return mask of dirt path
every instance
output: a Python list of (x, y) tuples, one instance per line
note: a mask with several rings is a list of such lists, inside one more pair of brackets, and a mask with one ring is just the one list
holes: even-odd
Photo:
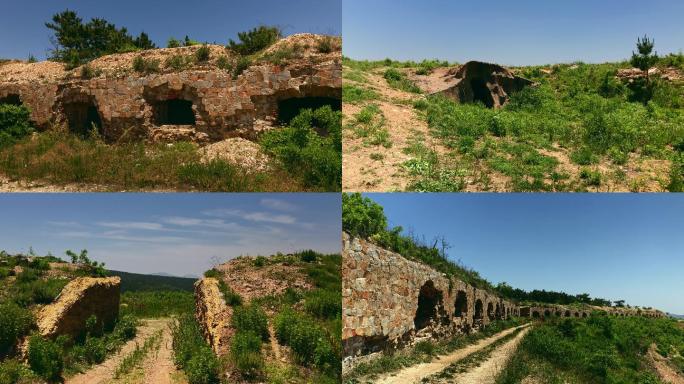
[(663, 382), (670, 384), (684, 384), (684, 378), (669, 365), (666, 359), (659, 354), (656, 349), (657, 348), (655, 344), (652, 344), (649, 349), (648, 354), (649, 359), (651, 360), (658, 375)]
[(150, 368), (150, 375), (158, 375), (154, 372), (159, 370), (159, 379), (152, 381), (141, 381), (147, 383), (171, 383), (171, 381), (163, 381), (163, 375), (165, 371), (163, 367), (167, 367), (167, 363), (173, 364), (170, 353), (166, 352), (165, 349), (170, 347), (170, 319), (153, 319), (151, 320), (143, 320), (142, 325), (138, 327), (136, 337), (125, 344), (117, 353), (98, 365), (85, 372), (66, 379), (65, 384), (101, 384), (113, 382), (115, 373), (123, 359), (134, 351), (137, 346), (142, 346), (146, 340), (157, 332), (163, 329), (164, 335), (164, 341), (154, 360), (145, 362), (145, 366)]
[(171, 323), (170, 320), (165, 327), (162, 336), (162, 341), (158, 350), (152, 352), (143, 364), (145, 369), (144, 376), (144, 383), (171, 384), (180, 382), (179, 372), (174, 365), (172, 344), (173, 340), (170, 327)]
[[(457, 350), (448, 355), (442, 356), (440, 358), (428, 363), (421, 363), (379, 378), (373, 383), (380, 384), (409, 384), (420, 383), (422, 379), (442, 371), (450, 365), (482, 349), (522, 328), (527, 328), (531, 324), (527, 324), (508, 329), (498, 333), (492, 336), (481, 340), (476, 343)], [(508, 343), (498, 349), (503, 349)], [(519, 338), (517, 336), (514, 340)]]
[(460, 384), (495, 384), (497, 375), (504, 369), (520, 343), (524, 337), (532, 328), (528, 328), (523, 330), (514, 337), (497, 348), (487, 359), (477, 366), (462, 374), (457, 375), (448, 382), (454, 382)]
[(410, 179), (402, 165), (413, 157), (403, 151), (416, 141), (422, 142), (426, 147), (441, 153), (445, 152), (442, 146), (429, 135), (427, 122), (419, 116), (412, 103), (423, 96), (391, 88), (382, 76), (383, 69), (371, 72), (363, 72), (368, 83), (358, 83), (345, 79), (344, 81), (360, 87), (373, 89), (381, 96), (381, 100), (371, 101), (362, 105), (344, 104), (343, 108), (344, 124), (348, 122), (361, 110), (364, 105), (371, 103), (377, 104), (386, 119), (384, 126), (389, 134), (389, 142), (393, 143), (389, 149), (379, 145), (365, 145), (362, 138), (355, 137), (349, 129), (345, 131), (343, 150), (343, 191), (364, 191), (373, 192), (404, 191)]

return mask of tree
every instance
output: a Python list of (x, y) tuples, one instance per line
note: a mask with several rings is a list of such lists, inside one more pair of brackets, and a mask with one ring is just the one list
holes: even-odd
[(634, 101), (639, 101), (645, 104), (652, 99), (654, 90), (654, 84), (650, 81), (649, 69), (658, 62), (658, 54), (653, 52), (654, 46), (654, 40), (650, 39), (645, 35), (643, 38), (638, 38), (637, 43), (637, 49), (638, 53), (633, 51), (631, 61), (632, 66), (638, 68), (644, 73), (644, 77), (636, 79), (629, 85), (632, 95), (631, 99)]
[(617, 300), (615, 301), (614, 302), (615, 306), (618, 307), (624, 307), (625, 305), (625, 300)]
[(150, 40), (148, 36), (145, 32), (141, 32), (141, 34), (135, 39), (134, 43), (137, 48), (144, 50), (153, 49), (157, 48), (157, 46)]
[(168, 40), (167, 47), (168, 48), (177, 48), (181, 46), (181, 42), (173, 37), (172, 37)]
[(367, 238), (378, 233), (385, 231), (387, 227), (387, 220), (384, 214), (383, 207), (366, 197), (362, 197), (360, 193), (348, 194), (346, 193), (342, 195), (342, 220), (343, 230), (348, 232), (352, 235)]
[(282, 37), (282, 32), (280, 28), (277, 27), (261, 26), (248, 31), (238, 33), (239, 44), (230, 38), (228, 47), (234, 51), (244, 56), (256, 53), (275, 43), (278, 39)]

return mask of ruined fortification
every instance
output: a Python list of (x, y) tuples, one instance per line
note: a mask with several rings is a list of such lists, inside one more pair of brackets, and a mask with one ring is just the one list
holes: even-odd
[[(209, 46), (211, 59), (176, 69), (166, 64), (167, 60), (179, 57), (180, 63), (193, 58), (200, 46), (161, 49), (106, 56), (93, 61), (85, 68), (66, 70), (63, 64), (52, 62), (31, 63), (11, 62), (0, 66), (0, 103), (25, 104), (31, 111), (31, 120), (41, 131), (64, 125), (77, 134), (87, 132), (95, 125), (106, 140), (113, 141), (123, 138), (141, 138), (158, 141), (183, 140), (210, 142), (232, 137), (253, 139), (262, 131), (277, 125), (300, 108), (328, 105), (341, 110), (341, 44), (329, 52), (321, 53), (316, 47), (325, 36), (300, 33), (281, 40), (254, 59), (254, 63), (239, 74), (235, 69), (241, 59), (223, 46)], [(158, 62), (159, 68), (153, 73), (138, 72), (132, 68), (136, 57)]]
[(42, 308), (37, 315), (37, 324), (40, 335), (47, 337), (55, 337), (61, 335), (69, 335), (76, 337), (85, 332), (87, 319), (94, 315), (97, 319), (99, 326), (108, 326), (113, 324), (119, 313), (120, 293), (120, 277), (101, 278), (81, 277), (73, 280), (68, 283), (54, 302)]
[(609, 315), (625, 316), (665, 317), (665, 313), (650, 309), (547, 305), (521, 306), (486, 290), (475, 287), (421, 263), (409, 260), (396, 253), (382, 248), (368, 241), (343, 233), (342, 295), (343, 299), (343, 325), (342, 336), (344, 361), (343, 370), (347, 371), (360, 362), (377, 357), (380, 353), (413, 344), (418, 340), (447, 338), (454, 335), (476, 331), (496, 320), (515, 316), (542, 320), (551, 317), (585, 318), (595, 311), (606, 311)]

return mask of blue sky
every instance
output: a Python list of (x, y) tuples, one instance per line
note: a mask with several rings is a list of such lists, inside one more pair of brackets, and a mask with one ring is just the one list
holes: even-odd
[(494, 283), (505, 281), (517, 288), (557, 290), (574, 294), (587, 292), (593, 296), (614, 300), (623, 299), (632, 305), (651, 306), (675, 313), (684, 314), (684, 197), (676, 194), (579, 194), (420, 194), (366, 194), (383, 206), (391, 226), (400, 225), (430, 240), (436, 235), (444, 235), (453, 248), (449, 250), (450, 257), (480, 272), (482, 276)]
[(24, 0), (3, 2), (0, 19), (0, 58), (15, 58), (26, 59), (30, 53), (43, 60), (51, 46), (49, 39), (52, 33), (44, 25), (55, 14), (68, 8), (77, 12), (86, 21), (94, 17), (104, 18), (136, 35), (144, 30), (157, 45), (165, 47), (169, 37), (183, 38), (186, 34), (196, 40), (226, 44), (229, 38), (237, 39), (237, 32), (246, 30), (262, 24), (282, 26), (285, 34), (307, 32), (333, 34), (341, 34), (341, 0), (208, 0), (188, 1), (170, 0), (166, 1), (136, 0), (98, 1), (84, 0)]
[(341, 245), (341, 198), (339, 194), (290, 194), (286, 193), (266, 194), (251, 193), (243, 194), (4, 194), (0, 200), (0, 248), (10, 253), (25, 252), (32, 246), (37, 254), (45, 254), (49, 251), (58, 256), (64, 256), (64, 251), (86, 249), (94, 259), (105, 262), (109, 269), (140, 273), (167, 273), (180, 276), (201, 274), (214, 264), (241, 255), (270, 255), (279, 251), (285, 253), (305, 249), (312, 249), (327, 253), (339, 253)]
[(616, 61), (628, 58), (635, 47), (636, 38), (646, 33), (656, 40), (656, 50), (662, 53), (676, 52), (684, 48), (684, 24), (680, 18), (684, 13), (684, 2), (675, 0), (651, 0), (647, 2), (634, 0), (574, 0), (570, 1), (524, 0), (517, 1), (503, 0), (475, 1), (451, 0), (344, 0), (343, 11), (344, 54), (355, 59), (378, 59), (417, 60), (436, 58), (462, 62), (475, 59), (510, 65), (524, 65), (579, 61), (590, 62)]

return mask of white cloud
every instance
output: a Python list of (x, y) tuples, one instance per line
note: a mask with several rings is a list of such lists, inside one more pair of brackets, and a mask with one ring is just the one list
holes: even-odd
[(260, 201), (262, 206), (272, 209), (282, 211), (287, 211), (287, 212), (296, 210), (298, 207), (293, 204), (283, 200), (271, 198), (265, 198)]
[(256, 222), (264, 222), (282, 224), (293, 224), (297, 222), (297, 219), (293, 216), (285, 214), (276, 214), (265, 212), (247, 212), (239, 210), (229, 209), (217, 209), (202, 212), (206, 215), (218, 217), (238, 217), (245, 220)]
[(132, 221), (128, 222), (100, 222), (96, 224), (103, 227), (114, 228), (126, 229), (143, 230), (163, 230), (164, 228), (163, 224), (152, 222), (139, 222)]

